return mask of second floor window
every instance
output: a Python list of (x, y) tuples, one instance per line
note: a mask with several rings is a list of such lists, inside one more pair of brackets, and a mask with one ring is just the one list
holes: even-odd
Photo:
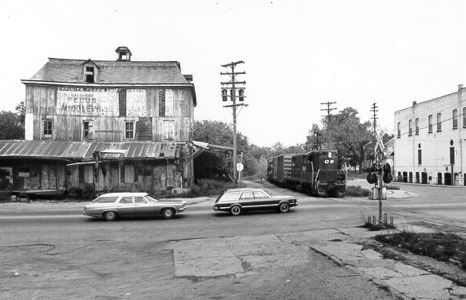
[(409, 131), (408, 135), (411, 136), (412, 136), (412, 119), (410, 119), (409, 122)]
[(457, 129), (458, 127), (458, 110), (456, 109), (454, 109), (452, 113), (452, 127), (453, 129)]
[(432, 133), (433, 131), (433, 117), (434, 116), (430, 115), (428, 117), (428, 133)]
[(85, 81), (88, 83), (94, 83), (95, 81), (95, 71), (94, 67), (90, 66), (86, 66), (85, 69)]
[(134, 137), (134, 122), (131, 121), (127, 122), (129, 121), (125, 122), (125, 138), (128, 139), (133, 139)]
[(94, 122), (92, 121), (83, 121), (83, 139), (93, 139), (94, 137)]
[(397, 125), (397, 137), (400, 138), (401, 136), (400, 122), (398, 122)]
[(50, 119), (46, 119), (48, 120), (43, 120), (43, 136), (47, 138), (51, 138), (53, 133), (53, 121)]
[(437, 132), (441, 132), (442, 131), (441, 122), (441, 113), (438, 113), (437, 116)]
[(419, 135), (419, 118), (416, 118), (415, 121), (415, 135)]
[(463, 128), (466, 128), (466, 107), (464, 107), (463, 110)]

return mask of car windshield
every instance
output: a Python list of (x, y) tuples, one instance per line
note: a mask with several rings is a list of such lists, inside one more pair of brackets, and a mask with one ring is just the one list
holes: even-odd
[(94, 203), (111, 203), (115, 202), (118, 198), (119, 197), (111, 196), (101, 196), (91, 202)]
[(145, 196), (145, 198), (149, 200), (151, 202), (157, 202), (159, 201), (149, 196)]

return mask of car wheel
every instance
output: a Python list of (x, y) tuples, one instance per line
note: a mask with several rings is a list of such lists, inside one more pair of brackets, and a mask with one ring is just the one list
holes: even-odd
[(104, 213), (104, 219), (107, 221), (113, 221), (117, 218), (117, 214), (116, 213), (112, 211), (109, 211)]
[(174, 217), (175, 213), (176, 212), (172, 209), (170, 208), (167, 208), (163, 209), (161, 213), (162, 213), (162, 217), (165, 219), (170, 219)]
[(279, 205), (279, 210), (281, 213), (285, 213), (289, 211), (290, 209), (290, 207), (288, 203), (286, 202), (284, 202)]
[(235, 205), (230, 208), (230, 213), (235, 216), (240, 215), (241, 213), (241, 207), (237, 205)]

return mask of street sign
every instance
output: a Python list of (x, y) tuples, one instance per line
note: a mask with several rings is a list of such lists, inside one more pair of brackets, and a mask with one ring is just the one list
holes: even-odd
[(237, 163), (237, 171), (240, 172), (244, 169), (244, 165), (241, 163)]

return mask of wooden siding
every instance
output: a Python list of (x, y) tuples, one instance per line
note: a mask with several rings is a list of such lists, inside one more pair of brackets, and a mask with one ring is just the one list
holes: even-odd
[[(122, 162), (106, 162), (102, 163), (98, 170), (97, 182), (94, 177), (90, 183), (87, 175), (86, 169), (95, 167), (93, 165), (77, 166), (73, 166), (69, 167), (69, 187), (84, 189), (87, 184), (95, 185), (96, 191), (143, 191), (150, 192), (161, 191), (173, 188), (177, 188), (188, 185), (182, 181), (187, 179), (182, 177), (182, 172), (179, 172), (179, 167), (184, 168), (173, 163), (162, 161), (130, 161)], [(85, 169), (84, 176), (80, 176), (79, 168)], [(124, 169), (124, 180), (122, 177), (122, 169)]]
[[(112, 142), (125, 141), (125, 121), (132, 120), (136, 122), (141, 121), (146, 125), (142, 134), (135, 134), (135, 138), (139, 137), (144, 140), (163, 141), (163, 120), (173, 120), (175, 124), (175, 128), (174, 141), (186, 141), (190, 140), (193, 120), (193, 100), (191, 91), (186, 88), (172, 88), (173, 94), (173, 116), (167, 117), (159, 115), (166, 110), (160, 106), (166, 102), (160, 103), (160, 95), (163, 98), (167, 89), (153, 88), (145, 88), (146, 102), (146, 115), (138, 117), (83, 115), (61, 115), (57, 114), (57, 87), (53, 86), (38, 86), (26, 85), (26, 113), (33, 113), (33, 139), (38, 140), (43, 138), (42, 134), (43, 128), (43, 120), (48, 119), (53, 119), (53, 140), (64, 140), (79, 141), (83, 140), (83, 121), (88, 120), (94, 121), (94, 140), (99, 141)], [(152, 134), (147, 123), (152, 117)]]

